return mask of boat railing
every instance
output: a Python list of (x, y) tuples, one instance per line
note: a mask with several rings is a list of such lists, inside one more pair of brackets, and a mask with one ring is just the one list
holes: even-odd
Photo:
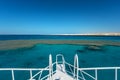
[[(72, 65), (69, 63), (65, 62), (66, 66), (67, 64), (69, 69), (65, 69), (70, 71), (66, 71), (69, 73), (76, 79), (74, 80), (99, 80), (97, 79), (101, 80), (105, 80), (104, 79), (103, 77), (106, 77), (105, 75), (107, 74), (108, 76), (107, 77), (111, 78), (113, 78), (108, 80), (120, 80), (120, 67), (99, 67), (85, 68), (80, 68), (79, 65), (78, 59), (78, 55), (75, 55), (74, 60), (74, 65)], [(102, 76), (102, 79), (98, 76), (100, 76), (100, 70), (102, 72), (107, 71), (109, 71), (105, 74), (102, 73), (103, 76)], [(87, 75), (87, 79), (86, 77)]]
[[(15, 71), (29, 71), (30, 76), (29, 80), (34, 80), (34, 78), (38, 75), (39, 75), (44, 71), (48, 71), (49, 70), (47, 66), (47, 68), (0, 68), (0, 71), (11, 71), (11, 78), (13, 78), (9, 80), (16, 80), (15, 77)], [(33, 75), (33, 71), (39, 71), (37, 73)], [(4, 76), (0, 76), (1, 77), (3, 77), (8, 76), (6, 75)], [(3, 78), (3, 79), (4, 79), (5, 78)]]
[[(109, 78), (112, 77), (114, 78), (108, 80), (119, 80), (120, 79), (120, 67), (94, 67), (90, 68), (78, 68), (78, 75), (75, 75), (76, 76), (78, 76), (78, 79), (75, 80), (105, 80), (103, 79), (98, 79), (101, 77), (97, 77), (101, 75), (99, 75), (100, 71), (103, 72), (109, 70), (107, 73), (108, 74), (103, 74), (105, 78), (105, 75), (108, 75)], [(74, 68), (77, 69), (77, 67), (73, 67), (75, 66), (70, 64), (66, 62), (65, 62), (67, 66), (68, 64), (68, 68), (69, 68), (67, 72), (73, 76), (74, 76), (74, 69)], [(109, 74), (113, 73), (112, 74), (112, 75)], [(87, 79), (86, 77), (87, 75)], [(119, 76), (119, 79), (118, 78)]]
[[(119, 75), (120, 71), (120, 67), (103, 67), (87, 68), (80, 68), (79, 65), (78, 61), (78, 57), (76, 54), (75, 58), (74, 65), (71, 64), (66, 62), (64, 59), (65, 58), (61, 58), (65, 61), (63, 62), (66, 70), (66, 73), (70, 75), (75, 79), (73, 80), (105, 80), (98, 77), (101, 75), (99, 75), (99, 71), (103, 71), (104, 72), (106, 70), (111, 70), (114, 72), (112, 73), (114, 77), (114, 79), (109, 79), (110, 80), (120, 80), (120, 73)], [(29, 78), (26, 80), (52, 80), (52, 74), (53, 76), (56, 72), (56, 69), (52, 69), (57, 67), (54, 67), (59, 63), (61, 63), (61, 60), (60, 62), (58, 61), (57, 61), (53, 63), (52, 62), (52, 56), (50, 56), (49, 59), (49, 66), (45, 68), (0, 68), (0, 71), (11, 71), (11, 79), (8, 80), (18, 80), (16, 79), (15, 78), (15, 71), (28, 71), (29, 73)], [(42, 75), (44, 71), (48, 71), (49, 72), (45, 75)], [(109, 71), (107, 72), (109, 76), (110, 78), (111, 76)], [(6, 77), (5, 76), (1, 76), (0, 74), (0, 78), (2, 77)], [(38, 71), (37, 72), (33, 74), (34, 71)], [(108, 79), (104, 79), (107, 80), (108, 80)], [(36, 77), (37, 75), (37, 79)]]
[[(120, 70), (120, 67), (95, 67), (95, 68), (79, 68), (79, 70), (83, 75), (86, 75), (89, 76), (89, 78), (93, 79), (93, 80), (98, 80), (98, 71), (106, 71), (106, 70), (109, 70), (109, 72), (106, 73), (109, 75), (109, 78), (113, 76), (113, 79), (112, 80), (118, 80), (118, 70)], [(94, 71), (94, 76), (87, 72), (87, 71)], [(112, 73), (112, 72), (110, 72), (111, 69), (113, 71), (113, 75), (110, 75), (110, 73)], [(83, 80), (86, 80), (85, 77), (83, 76)], [(104, 74), (104, 77), (106, 74)], [(120, 75), (120, 74), (119, 75)], [(111, 80), (111, 79), (110, 80)]]

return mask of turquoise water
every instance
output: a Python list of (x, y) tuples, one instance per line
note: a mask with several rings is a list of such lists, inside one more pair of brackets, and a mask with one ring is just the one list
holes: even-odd
[[(31, 48), (25, 48), (13, 50), (0, 51), (0, 68), (40, 68), (48, 66), (48, 60), (49, 54), (52, 54), (54, 63), (56, 54), (63, 54), (65, 58), (66, 61), (72, 64), (73, 64), (74, 60), (74, 55), (77, 53), (79, 57), (79, 66), (83, 68), (84, 67), (107, 67), (120, 66), (120, 46), (97, 46), (98, 49), (91, 49), (90, 46), (84, 45), (71, 45), (65, 44), (57, 45), (37, 44), (37, 45)], [(45, 39), (50, 40), (48, 39), (59, 40), (63, 39), (66, 40), (99, 40), (116, 41), (120, 41), (120, 36), (67, 36), (49, 35), (0, 35), (0, 40), (38, 40), (43, 40)], [(98, 71), (99, 75), (98, 74), (99, 79), (97, 80), (114, 80), (114, 70), (108, 70), (104, 71)], [(29, 71), (15, 71), (15, 80), (28, 80), (29, 78)], [(11, 80), (11, 72), (9, 71), (3, 72), (5, 71), (0, 71), (0, 80)], [(118, 80), (120, 80), (120, 76), (119, 74), (118, 76)], [(118, 72), (120, 75), (120, 70), (118, 70)], [(88, 77), (86, 76), (85, 76), (86, 78)], [(44, 72), (47, 73), (49, 72)], [(94, 72), (89, 72), (92, 73)], [(88, 79), (91, 80), (93, 79)]]
[(69, 45), (65, 44), (61, 45), (51, 45), (43, 44), (39, 44), (31, 48), (25, 49), (10, 50), (6, 51), (0, 51), (0, 67), (7, 67), (5, 68), (12, 67), (30, 67), (44, 67), (48, 65), (48, 60), (49, 54), (52, 54), (53, 58), (53, 61), (55, 61), (55, 58), (56, 54), (63, 54), (65, 58), (65, 60), (71, 63), (72, 64), (74, 59), (73, 59), (75, 54), (77, 53), (79, 57), (79, 61), (80, 67), (91, 67), (108, 66), (120, 66), (120, 47), (116, 46), (99, 46), (100, 50), (97, 50), (89, 49), (88, 46), (82, 45)]
[[(39, 68), (48, 66), (48, 60), (49, 54), (52, 54), (54, 63), (56, 54), (63, 54), (65, 58), (66, 61), (72, 64), (73, 64), (74, 59), (73, 59), (75, 54), (77, 53), (79, 57), (79, 66), (82, 67), (107, 67), (120, 66), (120, 47), (116, 46), (98, 46), (99, 48), (99, 50), (94, 49), (90, 49), (89, 46), (85, 45), (73, 45), (65, 44), (55, 45), (41, 44), (37, 44), (37, 45), (31, 48), (20, 49), (14, 50), (0, 51), (0, 67), (3, 68), (35, 68)], [(0, 77), (0, 80), (6, 80), (9, 78), (11, 77), (9, 76), (8, 75), (7, 79)], [(16, 80), (21, 80), (26, 78), (28, 77), (22, 77)], [(30, 74), (28, 72), (24, 72), (24, 76), (28, 75), (26, 73)], [(9, 74), (11, 73), (7, 72), (9, 73), (0, 72), (0, 73)], [(111, 80), (109, 77), (107, 79)], [(107, 78), (103, 79), (104, 80)]]

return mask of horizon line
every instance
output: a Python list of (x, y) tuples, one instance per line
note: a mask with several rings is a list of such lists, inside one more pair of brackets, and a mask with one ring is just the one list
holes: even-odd
[(0, 34), (1, 35), (120, 35), (120, 32), (114, 32), (116, 33), (112, 32), (107, 32), (109, 33), (80, 33), (76, 34), (78, 33), (74, 34), (33, 34), (35, 33), (31, 34), (14, 34), (16, 33), (8, 34)]

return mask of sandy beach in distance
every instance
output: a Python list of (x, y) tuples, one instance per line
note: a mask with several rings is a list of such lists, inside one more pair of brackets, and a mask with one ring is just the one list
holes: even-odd
[(83, 45), (96, 45), (101, 46), (105, 45), (120, 46), (120, 42), (118, 41), (108, 41), (98, 40), (100, 41), (96, 40), (8, 40), (2, 41), (1, 39), (0, 44), (0, 50), (9, 50), (23, 48), (30, 48), (36, 45), (37, 44), (68, 44)]

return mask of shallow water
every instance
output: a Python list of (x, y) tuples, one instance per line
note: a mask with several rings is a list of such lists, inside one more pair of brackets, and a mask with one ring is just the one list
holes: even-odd
[[(82, 67), (107, 67), (107, 66), (111, 67), (116, 66), (120, 66), (120, 47), (116, 46), (97, 46), (97, 49), (95, 48), (96, 49), (92, 48), (91, 50), (91, 46), (83, 45), (71, 45), (65, 44), (55, 45), (41, 44), (37, 44), (37, 45), (31, 48), (25, 49), (10, 50), (4, 51), (0, 51), (0, 67), (3, 68), (11, 68), (15, 67), (24, 68), (39, 68), (48, 66), (48, 60), (49, 54), (52, 54), (54, 63), (56, 54), (63, 54), (65, 58), (66, 61), (72, 64), (73, 64), (74, 60), (74, 55), (77, 53), (79, 57), (79, 66)], [(1, 80), (8, 80), (1, 77), (0, 78), (3, 78)], [(20, 78), (16, 80), (20, 80), (24, 78)], [(5, 72), (0, 72), (1, 73), (3, 74)], [(10, 74), (9, 72), (5, 74)], [(29, 72), (25, 72), (23, 73), (28, 73)], [(23, 75), (25, 76), (27, 74)], [(107, 78), (107, 79), (111, 80), (108, 78)]]
[(52, 54), (53, 58), (53, 61), (55, 61), (55, 58), (56, 54), (63, 54), (65, 58), (65, 60), (71, 63), (72, 64), (74, 59), (73, 59), (75, 54), (77, 53), (79, 57), (79, 63), (81, 67), (90, 67), (107, 66), (119, 66), (120, 64), (120, 47), (116, 46), (99, 46), (98, 45), (99, 49), (89, 49), (90, 46), (82, 45), (69, 45), (65, 44), (57, 45), (58, 44), (54, 45), (40, 44), (39, 44), (35, 46), (36, 47), (26, 49), (10, 50), (4, 51), (0, 51), (0, 67), (44, 67), (48, 65), (48, 60), (49, 54)]

